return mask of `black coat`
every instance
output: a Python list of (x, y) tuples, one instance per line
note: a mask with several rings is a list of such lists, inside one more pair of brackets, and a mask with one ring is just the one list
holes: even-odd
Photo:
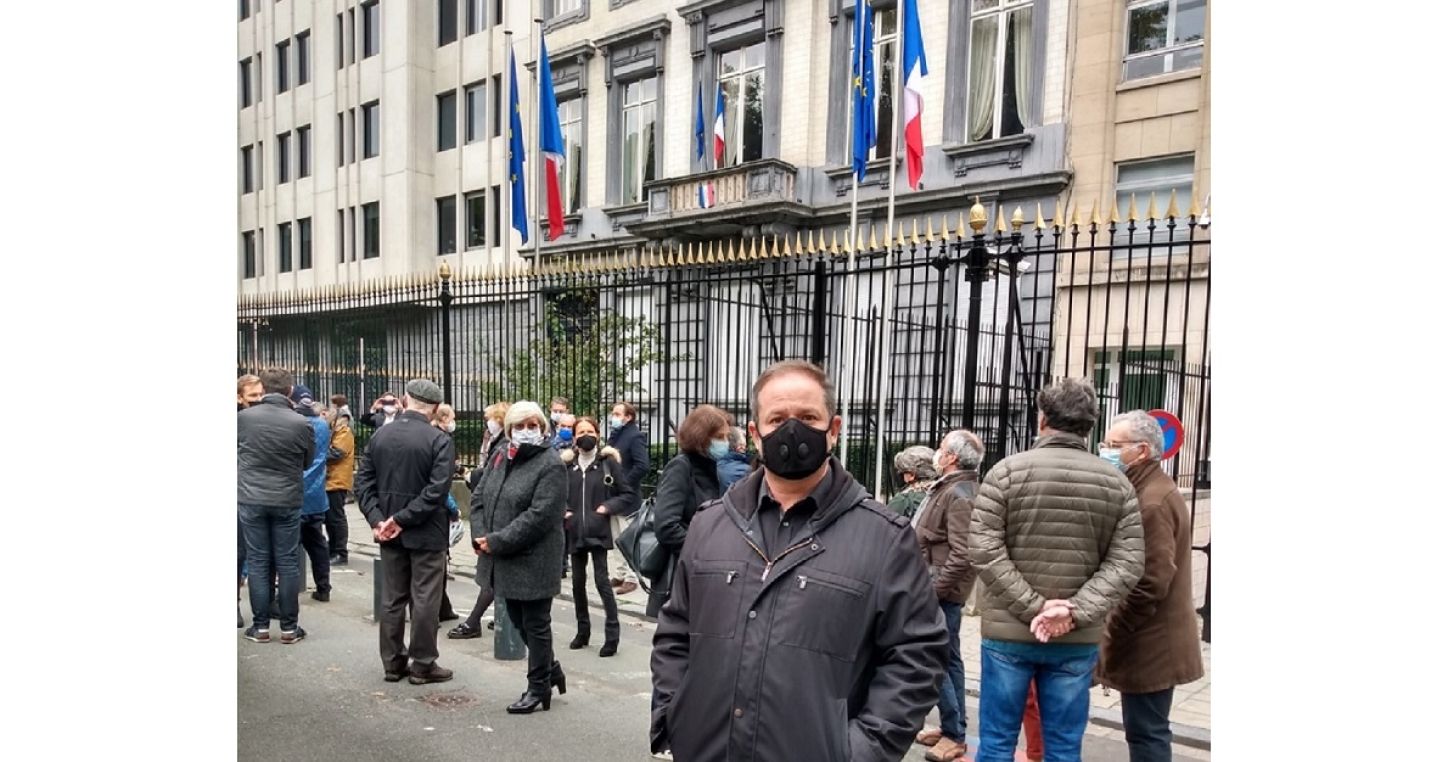
[(681, 452), (664, 467), (655, 495), (655, 531), (660, 543), (675, 557), (683, 547), (688, 529), (699, 506), (720, 496), (721, 490), (715, 461), (707, 456)]
[(563, 559), (563, 517), (566, 499), (566, 472), (557, 452), (545, 445), (520, 447), (514, 459), (507, 458), (509, 446), (505, 441), (491, 450), (471, 499), (470, 525), (473, 539), (487, 538), (491, 552), (479, 555), (476, 580), (480, 586), (492, 588), (498, 597), (516, 600), (550, 599), (561, 591), (560, 565)]
[[(558, 452), (567, 470), (567, 510), (572, 512), (572, 516), (565, 519), (565, 549), (570, 554), (591, 549), (614, 549), (610, 520), (612, 515), (626, 515), (633, 502), (633, 493), (622, 477), (623, 473), (618, 451), (605, 446), (585, 470), (577, 461), (576, 450), (571, 448)], [(601, 505), (609, 511), (607, 515), (599, 515), (595, 509)]]
[(311, 423), (295, 411), (284, 395), (274, 393), (264, 396), (262, 401), (238, 413), (237, 418), (238, 470), (237, 483), (239, 504), (302, 508), (303, 502), (303, 474), (315, 456), (316, 446)]
[(619, 452), (625, 480), (635, 493), (635, 508), (639, 502), (638, 496), (642, 494), (642, 483), (649, 470), (650, 460), (646, 441), (636, 422), (629, 422), (610, 435), (608, 444)]
[(426, 415), (413, 411), (405, 411), (392, 423), (377, 430), (368, 441), (357, 470), (354, 485), (359, 505), (369, 524), (375, 527), (392, 516), (403, 529), (402, 534), (382, 545), (422, 551), (443, 551), (448, 549), (449, 520), (446, 506), (455, 460), (455, 451), (451, 436), (431, 425)]
[(949, 647), (945, 623), (909, 522), (873, 500), (836, 459), (831, 461), (833, 488), (810, 519), (811, 543), (776, 559), (766, 579), (764, 562), (745, 533), (757, 507), (764, 471), (754, 471), (718, 500), (701, 508), (690, 528), (668, 600), (660, 613), (651, 662), (657, 705), (650, 724), (652, 749), (670, 748), (678, 759), (693, 762), (807, 760), (900, 760), (938, 698)]

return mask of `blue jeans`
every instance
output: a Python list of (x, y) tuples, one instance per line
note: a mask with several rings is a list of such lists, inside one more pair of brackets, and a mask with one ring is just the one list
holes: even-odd
[(1174, 688), (1168, 688), (1159, 692), (1140, 694), (1121, 693), (1124, 729), (1129, 750), (1130, 762), (1172, 762), (1172, 733), (1169, 720)]
[(979, 762), (1013, 762), (1030, 681), (1035, 678), (1040, 710), (1046, 762), (1078, 762), (1090, 705), (1089, 691), (1099, 651), (1095, 645), (1017, 643), (983, 640), (981, 654), (980, 741), (975, 760)]
[(966, 731), (964, 669), (960, 646), (960, 634), (962, 605), (941, 600), (940, 606), (944, 615), (950, 644), (945, 676), (941, 686), (938, 704), (943, 736), (959, 743), (964, 743)]
[(278, 578), (278, 602), (282, 631), (296, 630), (299, 611), (298, 599), (301, 587), (299, 548), (300, 538), (300, 506), (285, 507), (238, 504), (247, 550), (248, 591), (253, 614), (253, 624), (259, 630), (269, 629), (272, 591), (269, 581), (275, 568)]

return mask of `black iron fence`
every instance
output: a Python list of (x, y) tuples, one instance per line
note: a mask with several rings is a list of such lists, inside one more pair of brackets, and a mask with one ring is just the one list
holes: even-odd
[(1036, 432), (1035, 393), (1066, 376), (1091, 379), (1099, 391), (1104, 426), (1114, 414), (1136, 408), (1169, 410), (1184, 423), (1183, 447), (1166, 467), (1187, 495), (1194, 514), (1210, 486), (1210, 243), (1195, 214), (1177, 215), (1174, 199), (1166, 217), (1135, 219), (1134, 203), (1126, 221), (1080, 220), (1078, 212), (1027, 222), (1019, 208), (1009, 224), (997, 208), (994, 227), (978, 203), (967, 220), (909, 220), (891, 233), (866, 228), (854, 243), (848, 229), (604, 251), (518, 266), (473, 269), (244, 299), (238, 307), (238, 372), (283, 366), (322, 397), (344, 393), (359, 412), (412, 377), (435, 378), (459, 413), (458, 450), (464, 462), (475, 462), (484, 431), (481, 411), (492, 402), (567, 396), (575, 413), (605, 417), (616, 399), (636, 404), (657, 468), (674, 452), (674, 430), (690, 409), (703, 402), (718, 405), (746, 421), (750, 387), (761, 368), (779, 359), (804, 358), (820, 364), (834, 377), (845, 418), (844, 453), (847, 467), (866, 485), (892, 491), (891, 457), (906, 445), (935, 445), (951, 428), (970, 427), (987, 443), (986, 466), (1029, 446)]

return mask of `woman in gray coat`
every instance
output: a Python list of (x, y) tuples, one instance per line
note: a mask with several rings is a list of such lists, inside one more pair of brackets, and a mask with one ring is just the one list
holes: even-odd
[(553, 655), (551, 624), (551, 599), (560, 593), (561, 583), (557, 560), (563, 556), (563, 518), (566, 500), (566, 471), (556, 451), (548, 446), (548, 419), (536, 403), (525, 401), (515, 403), (505, 416), (503, 431), (509, 439), (491, 452), (471, 498), (471, 527), (474, 548), (479, 555), (477, 583), (492, 588), (506, 603), (508, 614), (524, 635), (528, 651), (528, 690), (506, 710), (512, 715), (550, 709), (552, 688), (566, 693), (565, 675)]

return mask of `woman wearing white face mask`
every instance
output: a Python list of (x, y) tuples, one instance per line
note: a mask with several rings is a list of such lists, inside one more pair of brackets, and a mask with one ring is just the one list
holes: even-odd
[(551, 621), (551, 600), (561, 592), (559, 564), (564, 548), (563, 519), (566, 507), (567, 472), (557, 452), (548, 446), (549, 420), (537, 404), (524, 400), (511, 406), (502, 424), (509, 440), (495, 448), (481, 467), (482, 474), (472, 495), (470, 519), (474, 549), (479, 553), (478, 584), (490, 587), (506, 601), (509, 616), (523, 633), (528, 651), (528, 687), (518, 701), (506, 708), (509, 714), (528, 714), (550, 708), (553, 687), (566, 693), (566, 681), (560, 664), (554, 660)]

